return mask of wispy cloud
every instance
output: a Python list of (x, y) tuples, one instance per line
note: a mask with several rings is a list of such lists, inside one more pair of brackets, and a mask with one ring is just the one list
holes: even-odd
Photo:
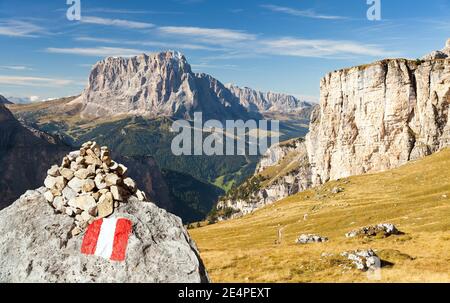
[(13, 76), (12, 76), (0, 75), (0, 84), (6, 85), (23, 86), (46, 86), (50, 87), (65, 86), (75, 84), (76, 82), (72, 80), (58, 79), (38, 77)]
[(15, 20), (0, 20), (0, 35), (6, 36), (17, 37), (37, 37), (45, 31), (44, 28), (30, 22)]
[(183, 14), (182, 12), (176, 11), (167, 11), (145, 10), (141, 10), (125, 9), (103, 8), (97, 7), (99, 8), (83, 8), (83, 12), (88, 13), (98, 13), (119, 14), (144, 14), (165, 15), (174, 15)]
[(250, 40), (254, 40), (258, 37), (254, 34), (250, 34), (244, 31), (227, 29), (223, 28), (212, 28), (192, 27), (170, 26), (163, 27), (159, 27), (159, 31), (164, 34), (168, 34), (176, 36), (180, 36), (189, 37), (195, 39), (202, 42), (209, 43), (213, 42), (218, 43), (232, 43), (246, 41)]
[(80, 22), (89, 24), (93, 24), (118, 27), (132, 29), (147, 29), (152, 28), (156, 25), (149, 23), (141, 22), (119, 19), (115, 19), (105, 18), (90, 16), (83, 16), (80, 21)]
[(198, 50), (219, 51), (224, 49), (199, 44), (183, 43), (164, 42), (156, 41), (144, 41), (128, 40), (118, 39), (102, 38), (83, 36), (74, 38), (76, 41), (87, 42), (91, 42), (111, 44), (131, 45), (135, 45), (142, 46), (164, 48), (181, 49)]
[(219, 65), (204, 63), (197, 63), (199, 64), (193, 63), (195, 64), (191, 64), (191, 67), (200, 71), (204, 71), (206, 69), (212, 69), (227, 70), (231, 70), (238, 71), (242, 70), (239, 66), (232, 64), (227, 64)]
[(306, 10), (301, 10), (293, 8), (275, 5), (269, 4), (265, 4), (260, 7), (276, 12), (288, 14), (294, 16), (312, 18), (319, 19), (332, 20), (347, 19), (347, 17), (331, 15), (318, 14), (313, 10), (312, 9)]
[(395, 52), (390, 52), (378, 46), (351, 41), (339, 40), (318, 40), (300, 39), (289, 37), (274, 39), (261, 41), (261, 51), (264, 53), (301, 57), (333, 57), (364, 56), (382, 57), (395, 55)]
[[(357, 56), (380, 57), (397, 56), (398, 52), (389, 51), (378, 45), (346, 40), (316, 39), (304, 39), (292, 37), (256, 38), (256, 35), (246, 34), (251, 36), (252, 43), (245, 43), (244, 37), (231, 37), (227, 35), (219, 39), (213, 39), (211, 32), (208, 31), (201, 39), (205, 39), (205, 45), (201, 44), (178, 43), (149, 41), (133, 41), (109, 39), (105, 38), (81, 37), (76, 38), (77, 41), (83, 41), (127, 45), (138, 45), (142, 47), (152, 47), (178, 49), (211, 50), (218, 52), (215, 56), (204, 57), (206, 61), (251, 58), (267, 56), (284, 56), (301, 57), (346, 59)], [(47, 52), (101, 57), (104, 56), (122, 56), (127, 57), (139, 54), (145, 51), (132, 48), (100, 47), (92, 48), (48, 48)], [(228, 43), (225, 48), (223, 41), (226, 39), (235, 39), (235, 43)], [(211, 35), (210, 39), (206, 40), (206, 35)], [(203, 31), (195, 31), (196, 35)]]
[(65, 54), (86, 56), (103, 57), (130, 57), (138, 55), (147, 52), (143, 50), (125, 48), (105, 47), (83, 48), (59, 48), (52, 47), (45, 49), (46, 52), (51, 53)]
[(22, 71), (26, 71), (33, 70), (33, 68), (27, 66), (19, 65), (0, 65), (0, 69), (7, 70)]

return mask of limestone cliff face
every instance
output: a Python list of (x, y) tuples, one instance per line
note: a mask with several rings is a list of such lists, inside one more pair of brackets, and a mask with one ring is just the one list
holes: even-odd
[(257, 116), (250, 116), (248, 112), (222, 83), (207, 75), (193, 73), (185, 57), (177, 52), (168, 51), (148, 55), (144, 54), (130, 58), (116, 58), (110, 57), (97, 63), (91, 72), (88, 85), (83, 94), (71, 104), (82, 104), (82, 115), (87, 116), (94, 116), (137, 115), (153, 117), (166, 116), (188, 119), (192, 119), (194, 112), (202, 111), (205, 118), (222, 120), (231, 119), (242, 119), (246, 120)]
[(312, 182), (316, 185), (334, 179), (371, 172), (377, 172), (397, 167), (409, 161), (421, 158), (450, 144), (450, 128), (448, 116), (450, 97), (450, 59), (442, 59), (423, 61), (410, 61), (403, 59), (381, 61), (368, 65), (333, 72), (326, 75), (321, 81), (320, 106), (311, 117), (310, 131), (306, 139), (307, 148), (312, 171)]
[[(423, 60), (414, 61), (403, 59), (384, 60), (370, 64), (332, 72), (326, 75), (320, 82), (320, 106), (314, 108), (311, 115), (310, 129), (305, 141), (292, 151), (281, 146), (271, 147), (258, 165), (256, 175), (264, 175), (264, 171), (270, 170), (280, 172), (273, 181), (241, 197), (229, 197), (218, 204), (219, 209), (232, 209), (235, 216), (251, 212), (260, 207), (314, 186), (333, 180), (359, 174), (379, 172), (397, 167), (409, 161), (419, 159), (450, 145), (450, 127), (449, 114), (450, 92), (450, 39), (445, 48), (425, 56)], [(298, 169), (285, 174), (285, 165), (279, 165), (288, 154), (299, 161)], [(236, 190), (247, 191), (246, 184)]]

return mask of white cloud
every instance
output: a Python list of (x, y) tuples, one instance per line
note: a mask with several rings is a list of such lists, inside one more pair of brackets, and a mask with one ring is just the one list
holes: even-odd
[(133, 21), (118, 19), (113, 19), (105, 18), (90, 16), (83, 16), (80, 21), (80, 22), (89, 24), (93, 24), (110, 26), (114, 26), (123, 28), (134, 29), (147, 29), (152, 28), (155, 26), (154, 24), (141, 22)]
[(112, 44), (121, 44), (146, 46), (166, 48), (179, 49), (202, 50), (217, 51), (224, 50), (219, 48), (199, 44), (183, 43), (164, 42), (156, 41), (137, 41), (118, 39), (100, 38), (84, 36), (75, 38), (76, 41), (88, 42), (92, 42)]
[(260, 6), (264, 8), (270, 10), (274, 12), (278, 12), (288, 14), (294, 16), (304, 17), (311, 18), (320, 19), (333, 20), (346, 19), (348, 18), (342, 16), (326, 15), (319, 14), (314, 11), (315, 10), (300, 10), (288, 7), (266, 4), (267, 5), (262, 5)]
[(129, 57), (138, 55), (147, 52), (143, 50), (125, 48), (105, 47), (83, 48), (57, 48), (51, 47), (46, 49), (46, 52), (51, 53), (66, 54), (86, 56), (105, 57)]
[(74, 84), (74, 80), (58, 79), (38, 77), (15, 76), (10, 76), (0, 75), (0, 84), (6, 85), (23, 86), (45, 86), (52, 87), (65, 86), (69, 85)]
[(167, 11), (145, 10), (141, 10), (125, 9), (103, 8), (86, 8), (82, 10), (84, 11), (82, 12), (92, 13), (98, 13), (119, 14), (144, 14), (165, 15), (175, 15), (182, 14), (182, 12), (174, 11)]
[(227, 29), (221, 28), (211, 28), (191, 27), (169, 26), (161, 27), (159, 29), (160, 33), (176, 36), (190, 37), (202, 42), (214, 44), (233, 43), (246, 41), (250, 40), (254, 40), (258, 37), (256, 35), (250, 34), (244, 31)]
[(300, 39), (288, 37), (283, 38), (273, 39), (260, 41), (261, 47), (257, 51), (261, 53), (275, 54), (288, 56), (307, 57), (333, 57), (362, 56), (368, 56), (381, 57), (395, 55), (395, 52), (389, 52), (375, 45), (370, 45), (352, 41), (338, 40), (320, 40)]
[(33, 70), (33, 69), (27, 66), (17, 65), (2, 65), (4, 66), (0, 66), (0, 69), (7, 70), (22, 71), (29, 70)]
[(36, 37), (40, 34), (44, 32), (43, 28), (30, 22), (14, 20), (6, 20), (4, 21), (0, 21), (0, 35), (6, 36), (17, 37)]
[(30, 102), (36, 102), (40, 100), (40, 97), (38, 96), (30, 96), (29, 98)]

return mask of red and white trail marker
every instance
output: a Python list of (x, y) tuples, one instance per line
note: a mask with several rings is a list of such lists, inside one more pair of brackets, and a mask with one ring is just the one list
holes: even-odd
[(124, 261), (125, 259), (129, 236), (132, 230), (132, 223), (130, 220), (123, 218), (109, 218), (107, 219), (103, 218), (95, 221), (89, 225), (83, 239), (81, 250), (82, 254), (99, 256), (114, 261)]

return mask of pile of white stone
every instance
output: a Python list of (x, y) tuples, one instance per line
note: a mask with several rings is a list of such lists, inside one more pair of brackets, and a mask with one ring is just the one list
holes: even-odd
[(76, 227), (72, 231), (72, 235), (78, 234), (96, 219), (108, 217), (113, 213), (115, 208), (119, 207), (121, 203), (126, 203), (130, 196), (134, 196), (141, 201), (146, 201), (145, 193), (137, 189), (135, 181), (126, 176), (127, 168), (123, 165), (117, 163), (111, 159), (109, 151), (105, 146), (101, 147), (95, 142), (89, 142), (83, 144), (80, 150), (74, 151), (64, 157), (61, 166), (54, 165), (48, 170), (44, 185), (48, 189), (44, 194), (47, 201), (59, 212), (75, 218)]
[(348, 238), (352, 238), (358, 236), (369, 237), (373, 237), (378, 235), (381, 234), (385, 237), (387, 237), (391, 235), (395, 235), (400, 234), (400, 232), (394, 224), (388, 223), (377, 224), (379, 225), (369, 226), (363, 227), (361, 228), (356, 230), (352, 230), (344, 235)]
[(362, 271), (373, 270), (381, 268), (381, 260), (371, 248), (367, 250), (358, 250), (347, 252), (341, 253), (341, 256), (346, 258), (352, 262), (352, 263), (357, 269)]
[(318, 243), (327, 242), (329, 238), (318, 235), (310, 234), (303, 234), (299, 236), (299, 237), (296, 241), (297, 244), (303, 244)]

